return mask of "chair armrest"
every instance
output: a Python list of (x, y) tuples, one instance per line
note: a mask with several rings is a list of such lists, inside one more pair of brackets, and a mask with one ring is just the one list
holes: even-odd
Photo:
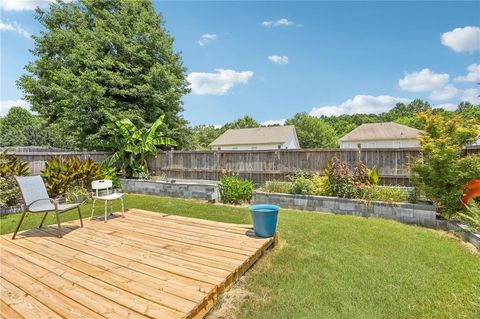
[(57, 209), (58, 205), (58, 200), (50, 198), (41, 198), (43, 199), (38, 199), (32, 202), (27, 205), (26, 206), (26, 211), (27, 209), (28, 211), (32, 204), (42, 201), (47, 201), (47, 200), (54, 205), (55, 209)]

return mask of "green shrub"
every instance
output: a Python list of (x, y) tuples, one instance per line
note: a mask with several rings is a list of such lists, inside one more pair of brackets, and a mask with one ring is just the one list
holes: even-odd
[(363, 189), (363, 194), (362, 198), (368, 202), (373, 201), (396, 202), (408, 202), (410, 197), (410, 192), (406, 189), (394, 186), (383, 186), (373, 185)]
[(325, 170), (325, 174), (327, 178), (328, 182), (329, 193), (333, 196), (345, 198), (355, 198), (356, 194), (355, 182), (353, 174), (349, 167), (347, 163), (338, 159), (334, 157), (331, 161), (329, 161)]
[(12, 177), (7, 178), (0, 176), (0, 208), (2, 208), (17, 205), (20, 201), (20, 194), (18, 186), (15, 179)]
[(314, 195), (325, 196), (330, 196), (330, 192), (329, 187), (328, 180), (327, 176), (323, 176), (318, 174), (316, 174), (312, 177), (313, 189), (313, 193)]
[(297, 176), (294, 180), (291, 187), (289, 192), (292, 194), (312, 195), (314, 192), (314, 185), (311, 179), (306, 176)]
[(78, 157), (73, 156), (68, 158), (58, 157), (51, 157), (46, 163), (45, 169), (43, 170), (41, 175), (46, 184), (48, 193), (52, 197), (56, 197), (60, 195), (66, 195), (70, 200), (73, 193), (81, 192), (82, 193), (87, 192), (91, 187), (92, 180), (105, 179), (105, 178), (115, 180), (116, 176), (115, 170), (103, 165), (100, 163), (96, 163), (89, 159), (85, 161), (81, 161)]
[(371, 169), (369, 169), (362, 161), (358, 161), (354, 164), (352, 173), (353, 177), (354, 183), (357, 187), (364, 187), (373, 185), (377, 185), (379, 180), (378, 168), (376, 166)]
[(7, 154), (7, 150), (4, 150), (0, 155), (0, 176), (4, 177), (15, 176), (24, 176), (28, 175), (29, 166), (27, 162), (23, 162), (14, 154)]
[(225, 203), (238, 205), (251, 200), (253, 191), (253, 182), (239, 178), (239, 175), (234, 173), (227, 173), (222, 176), (220, 181), (221, 183), (220, 190), (221, 194), (221, 200)]
[(24, 176), (28, 175), (28, 163), (24, 162), (20, 160), (14, 155), (7, 154), (6, 150), (0, 154), (0, 207), (6, 207), (15, 205), (20, 203), (21, 201), (20, 191), (16, 182), (15, 176)]
[(289, 193), (292, 186), (292, 182), (287, 182), (272, 180), (274, 181), (267, 181), (263, 187), (261, 189), (262, 191), (272, 193)]
[(434, 202), (443, 218), (451, 218), (460, 208), (463, 185), (469, 181), (480, 176), (480, 156), (476, 155), (465, 156), (464, 147), (477, 139), (480, 134), (480, 126), (478, 121), (473, 118), (464, 124), (459, 117), (448, 118), (440, 114), (424, 113), (419, 115), (424, 125), (424, 133), (419, 137), (420, 147), (423, 156), (412, 160), (410, 169), (412, 181), (426, 197)]
[(348, 198), (363, 198), (370, 187), (378, 184), (379, 176), (377, 166), (370, 169), (362, 162), (358, 160), (351, 169), (346, 162), (335, 157), (330, 161), (329, 161), (325, 169), (325, 173), (328, 183), (327, 182), (329, 193), (333, 196)]

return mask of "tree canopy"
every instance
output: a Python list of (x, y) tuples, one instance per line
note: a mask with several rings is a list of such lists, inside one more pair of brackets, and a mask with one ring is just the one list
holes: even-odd
[(0, 123), (0, 146), (47, 146), (53, 143), (49, 132), (44, 129), (45, 122), (40, 118), (31, 114), (28, 110), (18, 106), (12, 107)]
[(80, 0), (72, 2), (53, 2), (47, 12), (37, 8), (35, 17), (45, 29), (39, 36), (33, 36), (35, 43), (32, 52), (37, 59), (26, 66), (27, 73), (19, 79), (18, 84), (25, 94), (25, 99), (31, 103), (32, 109), (41, 115), (62, 134), (73, 137), (75, 147), (101, 147), (109, 137), (107, 124), (123, 118), (128, 118), (139, 127), (149, 126), (162, 115), (166, 116), (164, 132), (182, 144), (188, 139), (185, 120), (178, 114), (183, 110), (181, 97), (189, 91), (180, 54), (173, 51), (172, 45), (174, 40), (165, 29), (162, 16), (156, 12), (150, 0)]
[(295, 127), (300, 145), (303, 148), (329, 148), (336, 147), (338, 142), (338, 137), (331, 125), (322, 119), (305, 113), (297, 113), (294, 117), (286, 121), (285, 125), (295, 125)]

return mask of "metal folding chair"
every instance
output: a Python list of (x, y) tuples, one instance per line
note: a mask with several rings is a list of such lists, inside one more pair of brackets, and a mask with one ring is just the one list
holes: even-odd
[(80, 209), (81, 203), (59, 203), (58, 199), (50, 198), (42, 178), (39, 175), (35, 176), (15, 177), (19, 186), (24, 202), (24, 209), (13, 235), (12, 239), (14, 239), (27, 213), (27, 212), (34, 213), (45, 213), (38, 228), (42, 227), (46, 217), (49, 212), (55, 212), (58, 228), (58, 237), (61, 238), (62, 236), (60, 221), (60, 214), (77, 208), (82, 228), (83, 226), (83, 222)]

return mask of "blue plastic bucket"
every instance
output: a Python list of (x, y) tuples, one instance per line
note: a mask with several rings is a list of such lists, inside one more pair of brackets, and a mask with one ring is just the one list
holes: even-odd
[(256, 236), (261, 237), (271, 237), (275, 235), (278, 215), (280, 208), (279, 206), (266, 204), (261, 204), (259, 205), (252, 205), (249, 207), (251, 214), (255, 232)]

